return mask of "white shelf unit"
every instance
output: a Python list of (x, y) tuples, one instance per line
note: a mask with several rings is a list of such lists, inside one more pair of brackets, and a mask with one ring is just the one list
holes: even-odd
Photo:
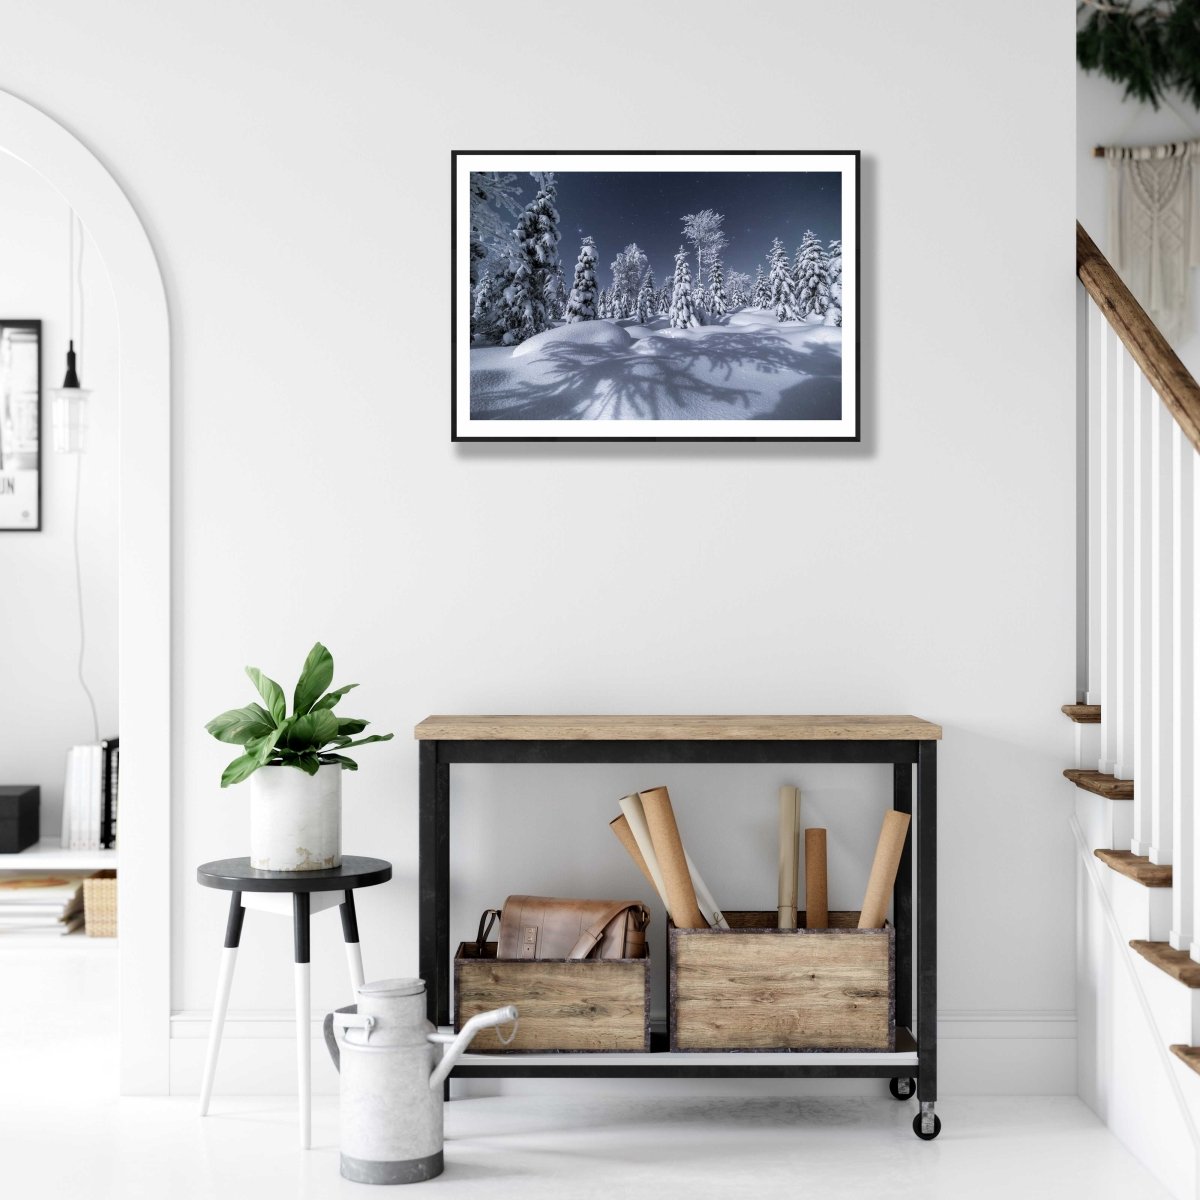
[[(106, 869), (115, 870), (118, 866), (118, 850), (79, 850), (63, 849), (59, 838), (44, 838), (25, 850), (17, 853), (0, 854), (0, 872), (55, 870), (87, 872)], [(89, 937), (80, 929), (70, 934), (44, 933), (0, 933), (0, 947), (30, 949), (52, 946), (61, 948), (74, 947), (116, 946), (117, 938)]]
[(59, 838), (44, 838), (20, 853), (0, 854), (0, 871), (55, 870), (87, 871), (118, 868), (118, 850), (80, 850), (62, 849)]

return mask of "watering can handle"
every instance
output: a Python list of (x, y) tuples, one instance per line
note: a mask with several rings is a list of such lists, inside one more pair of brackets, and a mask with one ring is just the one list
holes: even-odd
[(340, 1072), (340, 1051), (335, 1032), (335, 1026), (343, 1028), (354, 1027), (365, 1029), (368, 1042), (376, 1021), (372, 1016), (357, 1016), (357, 1004), (335, 1010), (325, 1016), (323, 1023), (323, 1031), (325, 1042), (336, 1069)]
[(340, 1075), (340, 1051), (333, 1027), (333, 1012), (325, 1014), (323, 1025), (323, 1033), (325, 1042), (335, 1067)]

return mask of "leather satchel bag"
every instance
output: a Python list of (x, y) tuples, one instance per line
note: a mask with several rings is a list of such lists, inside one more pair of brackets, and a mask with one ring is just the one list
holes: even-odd
[(627, 900), (584, 900), (515, 895), (507, 897), (502, 911), (488, 908), (482, 915), (476, 940), (477, 953), (481, 955), (489, 933), (497, 917), (500, 921), (496, 959), (522, 960), (643, 958), (646, 954), (646, 930), (651, 915), (642, 902)]

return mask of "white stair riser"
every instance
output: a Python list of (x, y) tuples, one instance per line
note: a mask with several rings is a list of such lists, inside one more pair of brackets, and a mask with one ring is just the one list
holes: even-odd
[(1075, 813), (1091, 849), (1129, 850), (1133, 831), (1133, 820), (1132, 805), (1130, 801), (1111, 800), (1083, 790), (1075, 788)]
[(1128, 940), (1166, 941), (1170, 930), (1171, 914), (1171, 888), (1148, 888), (1109, 869), (1106, 874), (1106, 889), (1123, 936)]

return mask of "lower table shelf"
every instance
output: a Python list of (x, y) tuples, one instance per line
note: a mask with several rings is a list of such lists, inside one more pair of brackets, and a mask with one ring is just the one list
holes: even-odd
[[(452, 1073), (456, 1077), (666, 1077), (869, 1077), (919, 1076), (917, 1045), (908, 1028), (899, 1028), (896, 1051), (866, 1051), (844, 1052), (818, 1051), (771, 1052), (743, 1051), (707, 1052), (673, 1052), (668, 1049), (665, 1031), (652, 1031), (652, 1050), (647, 1053), (576, 1053), (564, 1052), (501, 1054), (464, 1054)], [(453, 1033), (452, 1027), (445, 1026), (441, 1032)]]

